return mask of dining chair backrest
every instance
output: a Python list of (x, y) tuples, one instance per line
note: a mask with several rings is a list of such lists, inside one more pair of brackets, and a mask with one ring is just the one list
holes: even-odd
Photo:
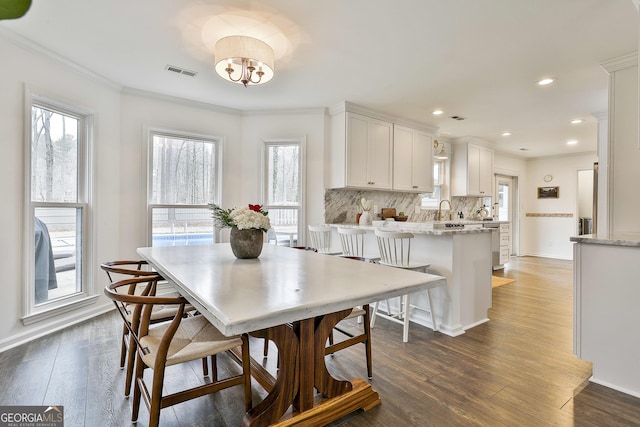
[(364, 257), (364, 238), (366, 231), (358, 228), (338, 227), (337, 231), (341, 241), (343, 256), (358, 257)]
[(410, 256), (411, 254), (411, 240), (415, 236), (409, 232), (399, 232), (375, 230), (375, 234), (377, 239), (381, 260), (380, 263), (397, 267), (406, 268), (411, 268)]
[(311, 246), (315, 248), (319, 253), (331, 253), (331, 227), (328, 225), (308, 225), (311, 243)]

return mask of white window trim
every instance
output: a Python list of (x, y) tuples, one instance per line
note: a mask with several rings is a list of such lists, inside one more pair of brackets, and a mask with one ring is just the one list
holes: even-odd
[[(151, 247), (153, 234), (153, 208), (185, 208), (183, 207), (208, 209), (210, 205), (176, 205), (152, 204), (153, 177), (152, 179), (153, 161), (152, 154), (153, 139), (154, 135), (160, 135), (180, 139), (199, 140), (214, 144), (216, 156), (216, 179), (218, 184), (214, 196), (215, 200), (209, 202), (219, 204), (222, 199), (222, 189), (223, 185), (222, 180), (223, 175), (222, 170), (222, 161), (224, 137), (211, 135), (182, 131), (144, 125), (144, 132), (147, 143), (144, 150), (145, 166), (147, 201), (145, 208), (146, 222), (147, 220), (145, 241)], [(214, 242), (220, 242), (220, 230), (214, 227)]]
[[(278, 145), (298, 145), (300, 148), (300, 162), (299, 166), (300, 188), (300, 197), (298, 211), (298, 245), (306, 245), (305, 233), (306, 227), (306, 212), (305, 208), (306, 204), (306, 136), (296, 138), (283, 138), (265, 139), (262, 143), (260, 160), (261, 166), (261, 189), (260, 193), (262, 196), (261, 204), (267, 206), (266, 201), (268, 199), (267, 190), (268, 179), (267, 175), (266, 154), (269, 146)], [(285, 209), (288, 207), (281, 207)]]
[[(98, 300), (98, 293), (91, 268), (94, 264), (95, 244), (95, 231), (92, 211), (95, 182), (93, 178), (94, 156), (93, 144), (94, 140), (94, 111), (87, 108), (58, 101), (55, 97), (33, 92), (29, 86), (25, 85), (24, 90), (24, 193), (25, 215), (23, 254), (24, 267), (22, 323), (28, 325), (42, 321), (67, 312), (79, 309)], [(83, 142), (78, 147), (80, 151), (78, 156), (83, 162), (79, 179), (78, 198), (84, 201), (77, 203), (47, 203), (31, 201), (31, 142), (32, 133), (31, 112), (33, 104), (41, 104), (72, 115), (81, 117), (80, 136)], [(81, 281), (82, 291), (35, 307), (35, 279), (34, 230), (34, 208), (39, 207), (51, 207), (83, 207), (82, 229)]]

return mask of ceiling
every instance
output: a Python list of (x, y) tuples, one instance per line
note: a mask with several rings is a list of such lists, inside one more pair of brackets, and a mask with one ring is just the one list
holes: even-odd
[[(494, 144), (496, 150), (523, 157), (537, 157), (596, 151), (597, 121), (592, 114), (607, 112), (607, 75), (600, 64), (608, 60), (638, 51), (638, 12), (632, 0), (266, 0), (193, 0), (189, 1), (127, 0), (92, 1), (80, 0), (34, 0), (30, 9), (22, 19), (0, 22), (0, 30), (10, 38), (32, 44), (123, 87), (167, 95), (246, 111), (330, 107), (345, 100), (373, 110), (438, 127), (444, 139), (471, 135)], [(220, 37), (239, 33), (259, 38), (273, 46), (276, 55), (275, 78), (265, 85), (244, 88), (221, 79), (213, 69), (213, 46)], [(198, 73), (194, 78), (164, 70), (168, 64)], [(550, 75), (558, 79), (551, 86), (539, 87), (535, 82)], [(585, 120), (581, 125), (569, 124), (576, 117)], [(431, 115), (437, 107), (445, 112), (440, 116)], [(565, 144), (570, 138), (579, 141), (574, 146)], [(453, 120), (450, 116), (465, 117), (465, 121)], [(500, 136), (505, 130), (513, 134), (508, 137)]]

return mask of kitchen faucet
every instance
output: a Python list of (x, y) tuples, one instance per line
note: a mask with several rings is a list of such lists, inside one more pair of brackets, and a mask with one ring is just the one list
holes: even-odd
[(437, 216), (437, 220), (442, 220), (442, 212), (441, 214), (442, 206), (443, 202), (447, 202), (449, 206), (449, 220), (453, 219), (452, 218), (451, 210), (452, 208), (450, 200), (444, 199), (440, 201)]

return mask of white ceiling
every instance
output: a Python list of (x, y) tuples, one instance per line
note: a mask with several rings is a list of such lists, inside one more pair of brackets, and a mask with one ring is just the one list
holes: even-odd
[[(436, 126), (449, 137), (474, 136), (495, 144), (497, 150), (524, 157), (533, 157), (595, 151), (598, 123), (592, 114), (607, 112), (607, 74), (599, 65), (610, 59), (638, 51), (638, 11), (631, 0), (243, 0), (112, 0), (100, 2), (83, 0), (36, 0), (22, 19), (0, 22), (4, 34), (14, 39), (25, 39), (120, 86), (243, 110), (295, 109), (331, 106), (346, 100), (367, 108)], [(275, 79), (264, 85), (248, 88), (222, 80), (213, 70), (213, 46), (220, 37), (240, 33), (260, 38), (273, 46), (277, 57)], [(165, 71), (169, 64), (199, 73), (193, 78)], [(547, 87), (538, 87), (535, 82), (546, 76), (557, 77), (557, 82)], [(445, 111), (439, 118), (430, 113), (438, 107)], [(569, 124), (576, 117), (586, 121), (580, 125)], [(567, 146), (568, 139), (578, 139), (578, 145)], [(510, 137), (500, 136), (505, 129), (513, 133)], [(465, 117), (464, 121), (452, 120), (453, 115)]]

